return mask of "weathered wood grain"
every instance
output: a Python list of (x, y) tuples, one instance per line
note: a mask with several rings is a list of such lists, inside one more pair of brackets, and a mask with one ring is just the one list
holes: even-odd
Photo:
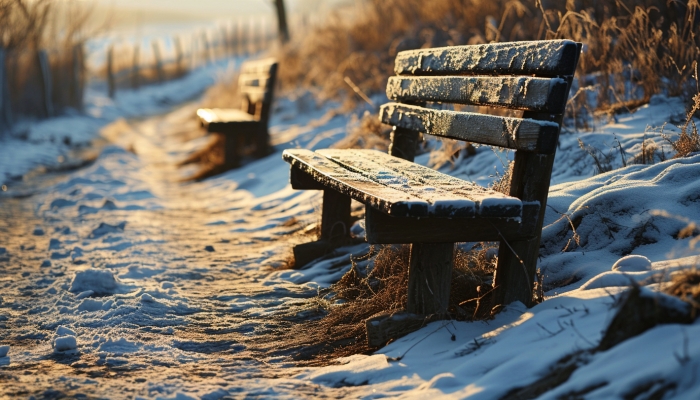
[(549, 41), (532, 41), (495, 43), (491, 44), (446, 47), (405, 51), (398, 53), (395, 62), (395, 71), (397, 75), (455, 74), (484, 74), (533, 75), (549, 77), (574, 74), (580, 48), (575, 41), (564, 40), (553, 40)]
[[(405, 244), (422, 242), (426, 243), (491, 241), (499, 241), (503, 236), (511, 240), (524, 240), (537, 234), (531, 221), (513, 218), (490, 218), (476, 217), (472, 219), (422, 218), (393, 217), (367, 206), (365, 216), (366, 242), (373, 244)], [(540, 207), (536, 204), (525, 206), (523, 213), (528, 212), (530, 207), (534, 208), (535, 213)]]
[(449, 303), (450, 287), (453, 263), (454, 242), (446, 243), (413, 243), (411, 247), (408, 288), (408, 297), (406, 309), (409, 313), (428, 315), (446, 315)]
[(559, 130), (559, 125), (548, 121), (540, 121), (531, 119), (503, 117), (469, 112), (460, 112), (445, 110), (436, 110), (397, 103), (388, 103), (380, 107), (380, 119), (383, 123), (429, 134), (477, 143), (540, 153), (551, 153), (555, 151)]
[(429, 77), (421, 76), (398, 76), (389, 78), (386, 91), (387, 97), (392, 100), (403, 102), (427, 101), (477, 105), (498, 106), (526, 110), (545, 111), (553, 113), (563, 113), (566, 103), (566, 91), (568, 87), (566, 80), (559, 78), (541, 78), (525, 76), (470, 76)]
[(335, 190), (358, 201), (389, 214), (399, 216), (410, 216), (423, 217), (428, 215), (428, 202), (422, 199), (371, 180), (362, 175), (344, 168), (327, 158), (308, 150), (302, 149), (288, 149), (283, 152), (283, 159), (293, 166), (308, 174), (315, 180), (327, 187)]
[(324, 149), (316, 152), (347, 168), (371, 179), (410, 193), (415, 196), (426, 200), (430, 205), (429, 215), (455, 217), (494, 216), (505, 218), (519, 218), (521, 214), (522, 202), (518, 199), (442, 173), (426, 167), (374, 150), (350, 149)]

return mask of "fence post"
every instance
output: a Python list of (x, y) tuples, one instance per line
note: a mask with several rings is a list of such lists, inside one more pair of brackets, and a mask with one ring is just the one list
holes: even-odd
[(115, 97), (115, 87), (114, 64), (114, 49), (113, 45), (110, 45), (107, 51), (107, 56), (106, 69), (108, 89), (108, 95), (111, 99)]
[(204, 62), (204, 64), (208, 64), (211, 60), (210, 53), (210, 47), (208, 39), (206, 30), (201, 31), (202, 47), (202, 51)]
[(229, 42), (230, 46), (229, 51), (229, 55), (234, 56), (236, 56), (238, 48), (237, 33), (238, 26), (237, 21), (233, 21), (230, 27), (229, 34)]
[(37, 52), (37, 57), (39, 68), (42, 78), (43, 98), (46, 116), (50, 118), (54, 114), (52, 98), (52, 86), (51, 71), (46, 50), (42, 49)]
[(183, 53), (181, 41), (179, 36), (175, 36), (173, 39), (173, 44), (175, 52), (176, 74), (177, 77), (184, 75), (182, 64), (183, 58)]
[(140, 75), (139, 77), (140, 71), (139, 61), (140, 45), (135, 43), (133, 50), (132, 67), (132, 74), (131, 78), (132, 82), (132, 88), (137, 89), (140, 83)]
[(82, 43), (78, 43), (72, 48), (73, 70), (73, 77), (72, 94), (71, 98), (72, 106), (78, 110), (82, 110), (83, 106), (83, 97), (85, 74), (84, 49)]
[(227, 35), (227, 31), (225, 25), (222, 25), (220, 29), (220, 57), (223, 58), (227, 56), (228, 55), (229, 41)]
[(156, 39), (152, 41), (152, 45), (154, 58), (154, 65), (159, 82), (161, 83), (165, 81), (164, 73), (162, 65), (161, 53), (159, 43), (160, 42)]
[(239, 47), (239, 54), (244, 56), (248, 56), (248, 32), (247, 28), (249, 27), (250, 21), (248, 20), (243, 20), (239, 26), (239, 36), (240, 40)]
[(9, 90), (9, 84), (6, 66), (6, 52), (4, 48), (0, 48), (0, 136), (2, 136), (3, 132), (12, 125)]

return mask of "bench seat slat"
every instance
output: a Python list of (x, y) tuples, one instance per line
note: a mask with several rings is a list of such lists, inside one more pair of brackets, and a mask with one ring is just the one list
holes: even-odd
[(256, 121), (254, 116), (238, 109), (225, 109), (216, 108), (212, 109), (198, 109), (197, 112), (198, 117), (204, 122), (210, 123), (214, 123), (226, 121)]
[(516, 77), (512, 76), (466, 76), (430, 77), (398, 76), (389, 78), (386, 93), (388, 98), (395, 101), (410, 102), (445, 102), (474, 105), (498, 106), (533, 111), (542, 111), (554, 113), (562, 113), (566, 104), (568, 86), (566, 80), (559, 78), (543, 78), (520, 76)]
[[(397, 217), (415, 217), (472, 218), (477, 216), (494, 218), (519, 219), (522, 211), (522, 203), (519, 199), (503, 195), (415, 164), (372, 150), (339, 150), (325, 149), (315, 153), (308, 150), (294, 149), (284, 151), (283, 158), (295, 167), (299, 168), (323, 184), (385, 213)], [(430, 181), (426, 181), (421, 175), (425, 175)], [(387, 168), (387, 163), (395, 165)]]
[(577, 43), (569, 40), (550, 40), (552, 41), (509, 42), (477, 45), (459, 46), (403, 51), (398, 53), (395, 63), (395, 72), (399, 75), (431, 75), (464, 73), (477, 75), (486, 74), (531, 75), (550, 77), (574, 74), (579, 50)]
[(373, 181), (357, 173), (344, 168), (332, 161), (312, 151), (304, 149), (288, 149), (283, 152), (283, 159), (288, 162), (294, 167), (303, 171), (322, 184), (365, 204), (369, 205), (385, 213), (397, 216), (406, 216), (423, 217), (428, 215), (428, 203), (424, 200)]
[(317, 152), (349, 169), (364, 175), (371, 174), (368, 178), (381, 182), (424, 199), (431, 204), (432, 214), (441, 216), (460, 217), (472, 217), (479, 216), (484, 217), (517, 218), (521, 216), (522, 202), (518, 199), (442, 173), (426, 167), (374, 150), (346, 149), (324, 149)]
[(445, 110), (434, 110), (418, 106), (396, 103), (388, 103), (381, 106), (380, 111), (380, 119), (383, 123), (433, 135), (468, 141), (476, 143), (547, 154), (553, 153), (556, 149), (559, 127), (557, 123), (523, 118), (504, 117), (467, 112), (460, 112)]

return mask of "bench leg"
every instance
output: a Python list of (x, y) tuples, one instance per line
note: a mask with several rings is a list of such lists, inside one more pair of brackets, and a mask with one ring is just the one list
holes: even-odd
[(344, 245), (350, 238), (351, 216), (351, 198), (331, 189), (324, 189), (322, 209), (321, 231), (319, 240), (313, 242), (301, 244), (294, 247), (295, 268), (300, 268), (313, 260), (331, 252), (334, 248)]
[(270, 154), (269, 137), (269, 133), (267, 127), (265, 127), (260, 129), (260, 130), (254, 139), (255, 141), (255, 157), (261, 158), (266, 156)]
[(532, 306), (533, 286), (536, 270), (536, 264), (539, 251), (539, 238), (534, 238), (529, 240), (506, 242), (502, 240), (499, 245), (498, 262), (494, 282), (494, 289), (492, 306), (506, 305), (515, 301), (519, 301), (529, 307)]
[(451, 278), (453, 266), (454, 243), (413, 243), (411, 247), (409, 273), (407, 311), (411, 313), (425, 315), (445, 315), (447, 311), (450, 293)]
[(323, 197), (321, 229), (321, 240), (326, 240), (332, 243), (336, 242), (340, 242), (344, 239), (349, 237), (349, 233), (351, 222), (351, 198), (332, 189), (325, 189)]
[(244, 137), (243, 135), (228, 133), (230, 134), (221, 134), (217, 133), (217, 135), (223, 135), (224, 151), (224, 171), (240, 167), (241, 162), (241, 153), (244, 146)]
[(408, 288), (408, 298), (405, 312), (389, 313), (376, 316), (365, 321), (368, 345), (378, 347), (383, 345), (389, 341), (403, 336), (419, 329), (429, 322), (445, 317), (447, 313), (449, 302), (453, 264), (454, 243), (413, 243), (411, 247)]

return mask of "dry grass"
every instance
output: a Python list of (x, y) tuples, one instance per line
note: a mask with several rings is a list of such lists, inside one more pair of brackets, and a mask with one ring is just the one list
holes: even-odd
[[(374, 351), (366, 343), (365, 320), (375, 314), (404, 310), (407, 298), (410, 245), (384, 246), (375, 254), (366, 255), (374, 257), (373, 267), (364, 272), (354, 260), (349, 272), (327, 291), (309, 302), (308, 307), (322, 307), (325, 311), (324, 317), (313, 321), (305, 321), (290, 328), (296, 333), (284, 345), (305, 349), (300, 361), (321, 364), (341, 356)], [(469, 251), (455, 250), (450, 301), (448, 312), (452, 318), (461, 320), (491, 319), (490, 298), (491, 286), (490, 281), (495, 269), (495, 243), (479, 243)]]
[(374, 149), (387, 152), (390, 141), (391, 127), (384, 125), (377, 119), (376, 115), (372, 114), (367, 110), (359, 120), (354, 115), (350, 123), (351, 128), (348, 131), (346, 137), (335, 143), (332, 147), (337, 148), (353, 148)]
[(347, 76), (363, 91), (370, 94), (383, 92), (387, 77), (393, 74), (393, 59), (398, 51), (417, 48), (501, 41), (565, 38), (583, 42), (585, 47), (579, 65), (578, 86), (596, 94), (576, 96), (572, 103), (581, 117), (586, 109), (612, 111), (636, 107), (647, 102), (653, 94), (662, 92), (671, 95), (689, 95), (688, 89), (693, 87), (692, 66), (699, 58), (700, 24), (696, 23), (699, 0), (690, 0), (686, 3), (643, 0), (625, 0), (604, 2), (591, 0), (559, 2), (504, 0), (447, 0), (426, 2), (418, 0), (369, 0), (357, 3), (354, 9), (341, 11), (308, 34), (297, 38), (282, 50), (280, 78), (283, 84), (291, 87), (304, 86), (321, 88), (325, 97), (350, 96), (344, 80)]
[(700, 271), (695, 267), (690, 269), (679, 271), (675, 273), (671, 276), (671, 284), (663, 290), (666, 293), (677, 297), (691, 305), (691, 316), (694, 320), (700, 311)]
[(41, 49), (48, 49), (47, 53), (52, 84), (52, 96), (50, 103), (54, 113), (59, 113), (67, 107), (80, 108), (82, 104), (82, 95), (85, 78), (85, 66), (82, 45), (93, 32), (87, 32), (85, 28), (91, 16), (91, 10), (78, 0), (61, 1), (57, 0), (0, 0), (0, 46), (6, 51), (6, 64), (9, 87), (11, 108), (15, 118), (20, 117), (41, 117), (46, 116), (41, 74), (38, 64), (37, 52)]
[(694, 96), (691, 108), (686, 115), (686, 122), (681, 128), (681, 132), (679, 136), (675, 141), (665, 136), (664, 137), (676, 152), (674, 158), (685, 157), (693, 153), (700, 151), (700, 135), (697, 126), (693, 120), (693, 117), (696, 112), (700, 110), (700, 92)]

